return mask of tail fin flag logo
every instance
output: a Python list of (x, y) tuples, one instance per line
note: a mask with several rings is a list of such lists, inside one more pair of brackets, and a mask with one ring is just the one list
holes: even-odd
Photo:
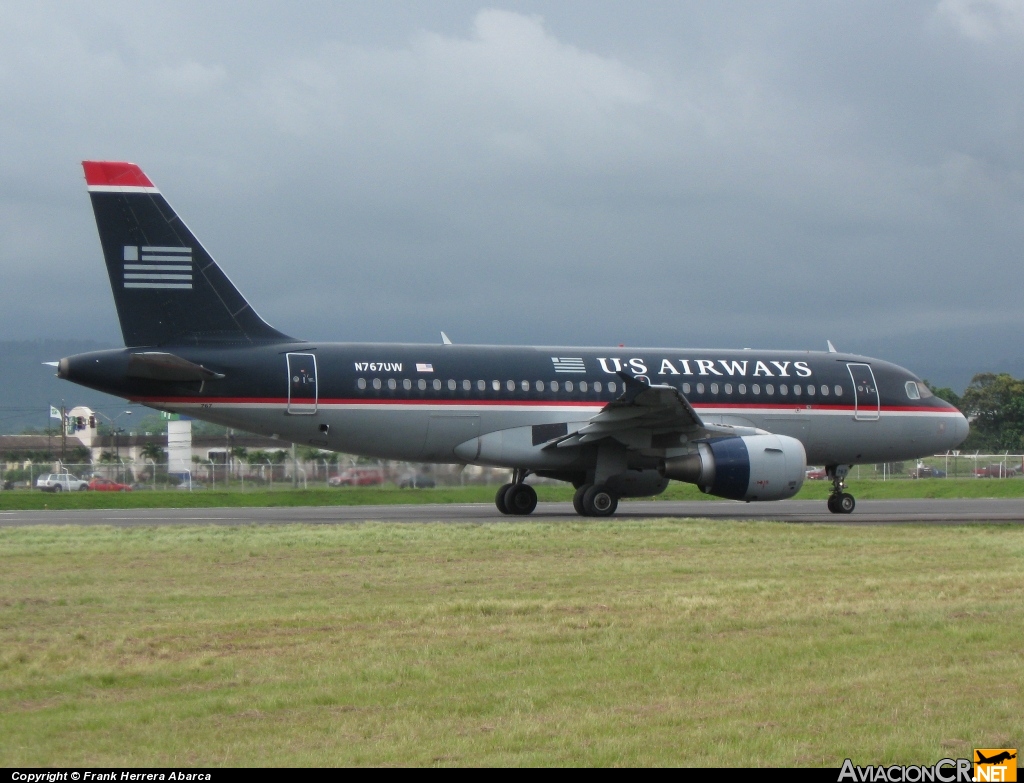
[(976, 748), (974, 752), (974, 771), (973, 780), (977, 783), (1011, 783), (1017, 781), (1017, 749), (1002, 749)]
[(175, 289), (192, 290), (193, 270), (192, 248), (186, 247), (125, 245), (123, 249), (123, 285), (125, 289)]

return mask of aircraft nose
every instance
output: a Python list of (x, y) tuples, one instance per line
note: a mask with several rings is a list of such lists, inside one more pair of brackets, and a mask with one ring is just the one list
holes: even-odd
[(964, 441), (969, 434), (970, 426), (965, 416), (962, 413), (957, 420), (954, 427), (956, 440), (955, 445), (958, 445)]

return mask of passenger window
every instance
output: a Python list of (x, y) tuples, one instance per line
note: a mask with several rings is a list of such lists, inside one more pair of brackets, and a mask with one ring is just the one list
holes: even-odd
[(482, 392), (486, 390), (486, 381), (482, 380), (478, 380), (477, 383), (477, 389)]
[(682, 390), (683, 394), (689, 394), (691, 389), (690, 384), (688, 383), (683, 383), (682, 386)]
[(426, 390), (427, 386), (426, 380), (421, 378), (417, 382), (417, 386), (420, 391)]
[(827, 385), (823, 384), (821, 386), (821, 392), (822, 396), (828, 396), (829, 392), (829, 389)]
[(588, 389), (588, 385), (586, 381), (581, 381), (579, 385), (581, 393), (582, 392), (586, 392)]
[(571, 381), (566, 381), (565, 384), (565, 390), (568, 392), (572, 392), (574, 387), (573, 386), (573, 382)]
[(365, 378), (359, 378), (357, 381), (357, 388), (361, 390), (365, 390), (367, 385)]
[(834, 390), (835, 395), (837, 396), (841, 396), (842, 394), (842, 386), (840, 385), (835, 385)]
[(432, 383), (433, 389), (436, 391), (440, 391), (442, 387), (442, 383), (440, 379), (435, 378)]
[(594, 391), (600, 393), (602, 390), (602, 383), (599, 381), (595, 381), (593, 385)]
[(788, 386), (784, 384), (781, 384), (779, 388), (780, 394), (784, 396), (788, 394)]
[(759, 395), (761, 390), (759, 384), (753, 384), (751, 388), (754, 395)]
[(806, 391), (808, 396), (814, 396), (815, 392), (815, 387), (811, 384), (809, 384)]
[(543, 381), (539, 380), (535, 382), (535, 387), (537, 392), (543, 392), (545, 388), (545, 385)]
[(795, 396), (800, 396), (801, 394), (801, 387), (799, 384), (795, 384), (793, 388), (793, 392)]
[(719, 388), (717, 383), (711, 383), (710, 386), (710, 392), (713, 394), (718, 394), (718, 392)]
[(515, 390), (515, 382), (512, 380), (508, 380), (506, 383), (507, 390), (511, 392)]
[(495, 391), (500, 391), (501, 387), (501, 385), (499, 380), (493, 380), (492, 383), (492, 389)]
[(769, 395), (773, 395), (774, 393), (774, 386), (771, 384), (766, 384), (765, 389), (766, 394)]
[(905, 387), (908, 398), (912, 400), (916, 400), (920, 399), (920, 393), (916, 382), (912, 381), (906, 381)]
[(703, 394), (704, 392), (704, 385), (703, 383), (700, 383), (696, 384), (696, 393), (699, 394)]
[(453, 379), (449, 379), (447, 383), (447, 388), (448, 386), (449, 391), (455, 391), (457, 388), (457, 382)]
[(526, 380), (522, 380), (524, 381), (521, 381), (521, 387), (522, 391), (527, 392), (529, 392), (530, 388), (530, 382)]
[(613, 381), (608, 383), (608, 391), (614, 394), (617, 390), (617, 384)]
[(373, 388), (376, 390), (380, 390), (382, 386), (381, 380), (379, 378), (375, 378), (372, 382)]
[(747, 389), (745, 384), (739, 384), (738, 386), (738, 390), (739, 394), (743, 395), (747, 393)]
[(397, 383), (396, 379), (390, 378), (392, 379), (388, 379), (387, 383), (389, 390), (395, 390), (397, 387)]
[(550, 384), (550, 388), (552, 392), (558, 392), (559, 390), (559, 383), (556, 381), (551, 381)]
[(403, 382), (403, 389), (407, 391), (411, 390), (412, 386), (412, 383), (410, 379), (404, 379)]
[(724, 390), (727, 395), (731, 395), (733, 391), (733, 388), (731, 383), (726, 383), (724, 386)]
[(471, 381), (465, 378), (462, 383), (462, 387), (464, 391), (470, 391), (472, 387)]

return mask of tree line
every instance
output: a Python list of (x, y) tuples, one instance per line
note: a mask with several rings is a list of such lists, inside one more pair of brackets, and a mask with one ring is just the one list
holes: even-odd
[(974, 376), (963, 394), (959, 395), (947, 387), (931, 388), (934, 394), (959, 408), (970, 420), (971, 430), (967, 440), (960, 446), (961, 450), (967, 451), (1024, 453), (1024, 380), (1014, 378), (1008, 373), (981, 373)]

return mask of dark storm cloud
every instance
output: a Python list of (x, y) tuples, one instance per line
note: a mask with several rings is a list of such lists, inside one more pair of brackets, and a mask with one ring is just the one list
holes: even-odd
[[(0, 298), (4, 332), (12, 337), (74, 336), (113, 340), (119, 335), (77, 161), (92, 157), (135, 160), (143, 166), (263, 315), (286, 332), (317, 338), (433, 340), (442, 327), (459, 341), (821, 347), (829, 336), (844, 349), (871, 351), (934, 373), (1020, 357), (1019, 255), (1022, 237), (1022, 3), (1005, 0), (944, 0), (938, 3), (779, 4), (653, 3), (628, 12), (620, 4), (339, 4), (218, 6), (109, 3), (84, 6), (4, 4), (0, 38), (0, 257), (7, 276)], [(971, 329), (987, 335), (982, 342), (963, 339)]]

